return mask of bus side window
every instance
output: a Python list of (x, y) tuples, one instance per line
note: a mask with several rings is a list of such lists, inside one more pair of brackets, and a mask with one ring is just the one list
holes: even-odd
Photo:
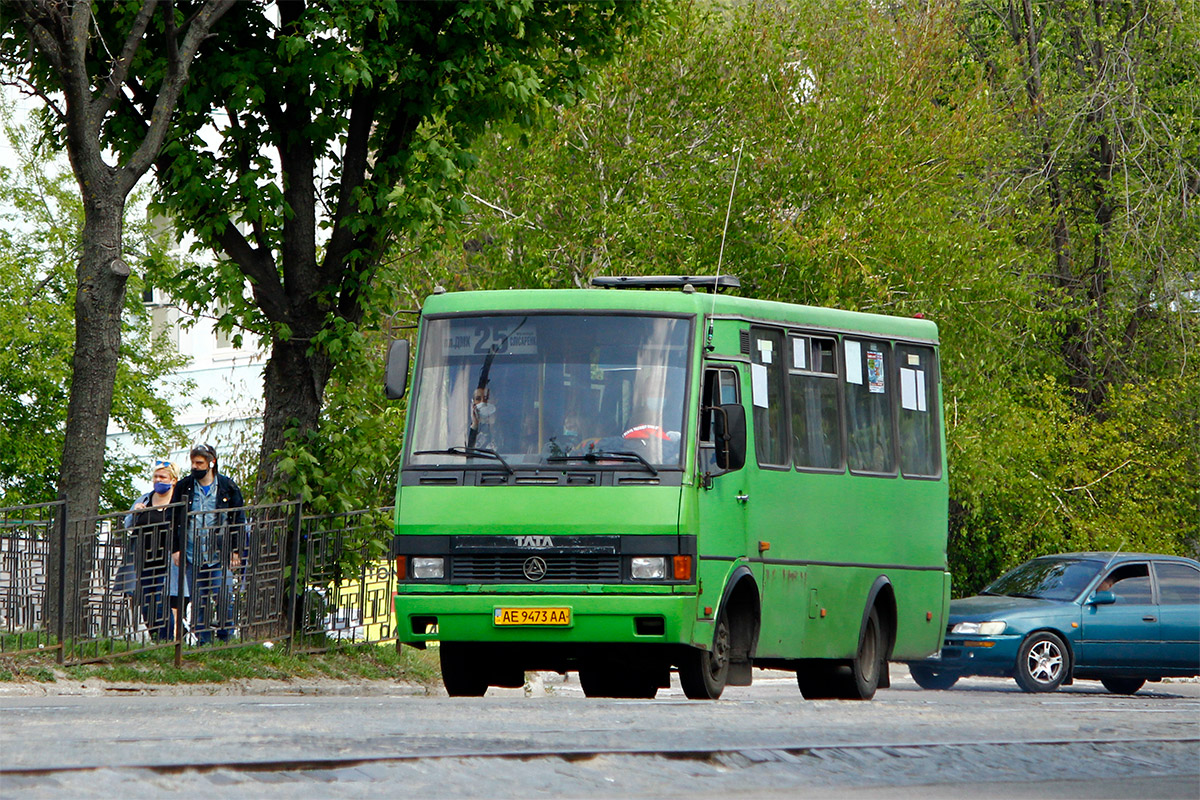
[(836, 358), (836, 342), (832, 339), (793, 337), (791, 341), (791, 371), (789, 377), (791, 409), (793, 458), (797, 468), (843, 471), (842, 439)]
[(752, 328), (751, 372), (753, 393), (753, 429), (754, 447), (758, 463), (763, 466), (784, 467), (790, 465), (786, 403), (785, 371), (787, 355), (784, 351), (784, 337), (782, 331)]
[(896, 378), (889, 362), (892, 356), (890, 343), (873, 340), (860, 340), (847, 338), (842, 341), (845, 357), (845, 394), (847, 441), (847, 458), (851, 471), (894, 476), (896, 469), (895, 442), (891, 397), (897, 391), (893, 384)]
[(917, 477), (938, 477), (941, 471), (940, 432), (938, 413), (938, 376), (933, 348), (901, 344), (896, 346), (896, 356), (899, 367), (899, 399), (898, 416), (901, 468), (902, 475)]

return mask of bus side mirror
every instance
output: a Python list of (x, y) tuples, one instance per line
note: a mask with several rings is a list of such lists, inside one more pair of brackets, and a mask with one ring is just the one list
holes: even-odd
[(1113, 592), (1106, 590), (1100, 590), (1093, 593), (1087, 604), (1096, 605), (1104, 605), (1113, 604), (1117, 601)]
[(398, 339), (392, 341), (389, 347), (386, 364), (385, 377), (385, 395), (388, 400), (395, 400), (402, 398), (406, 390), (409, 366), (410, 342), (406, 339)]
[(726, 404), (714, 408), (715, 460), (718, 467), (724, 471), (733, 471), (741, 469), (745, 464), (747, 444), (745, 409), (739, 404)]

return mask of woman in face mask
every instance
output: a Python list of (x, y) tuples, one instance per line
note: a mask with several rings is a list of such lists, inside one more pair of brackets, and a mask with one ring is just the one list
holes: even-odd
[(169, 460), (156, 460), (153, 475), (153, 489), (137, 502), (127, 520), (127, 527), (132, 531), (137, 562), (138, 592), (141, 597), (142, 616), (153, 640), (165, 641), (174, 640), (176, 608), (169, 615), (166, 610), (175, 604), (167, 594), (168, 557), (173, 543), (172, 530), (176, 507), (170, 506), (172, 493), (179, 476), (178, 469)]

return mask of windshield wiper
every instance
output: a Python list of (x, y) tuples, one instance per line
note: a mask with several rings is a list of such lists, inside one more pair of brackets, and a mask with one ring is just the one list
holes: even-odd
[(552, 456), (546, 458), (546, 462), (562, 462), (576, 460), (580, 460), (592, 463), (597, 463), (601, 461), (611, 461), (634, 462), (638, 463), (653, 475), (658, 476), (658, 470), (639, 454), (631, 451), (593, 451), (587, 453), (574, 455)]
[(411, 455), (455, 455), (469, 458), (481, 456), (499, 461), (509, 474), (514, 474), (514, 469), (494, 450), (486, 448), (470, 447), (451, 447), (441, 450), (428, 450), (416, 451)]

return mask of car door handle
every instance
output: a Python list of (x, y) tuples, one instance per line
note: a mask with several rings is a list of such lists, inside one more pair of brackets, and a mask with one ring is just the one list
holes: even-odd
[(1156, 622), (1157, 618), (1154, 616), (1145, 616), (1141, 619), (1146, 622)]
[(749, 497), (748, 493), (740, 493), (735, 496), (737, 501), (744, 504), (748, 501)]

